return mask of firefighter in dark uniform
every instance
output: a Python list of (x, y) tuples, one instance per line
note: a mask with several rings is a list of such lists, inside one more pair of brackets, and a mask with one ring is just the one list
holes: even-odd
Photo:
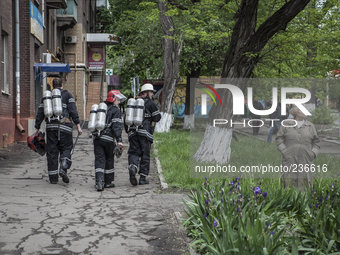
[(67, 171), (71, 166), (72, 163), (71, 158), (71, 153), (73, 146), (72, 131), (73, 123), (77, 126), (78, 134), (81, 135), (82, 133), (78, 114), (74, 98), (72, 96), (67, 90), (63, 90), (62, 78), (55, 78), (53, 81), (53, 88), (60, 90), (61, 94), (62, 110), (62, 115), (60, 121), (54, 120), (49, 121), (44, 115), (44, 107), (43, 103), (40, 104), (36, 118), (35, 123), (36, 132), (40, 131), (39, 130), (42, 122), (45, 118), (46, 124), (46, 129), (47, 139), (46, 150), (49, 179), (52, 184), (57, 184), (58, 180), (58, 159), (60, 163), (59, 175), (62, 177), (63, 182), (69, 183), (69, 179), (67, 175)]
[(118, 146), (121, 148), (123, 147), (122, 139), (121, 135), (123, 126), (121, 116), (121, 112), (117, 106), (127, 98), (117, 90), (111, 90), (108, 94), (105, 102), (107, 106), (106, 123), (105, 128), (102, 132), (95, 134), (94, 132), (94, 144), (95, 166), (96, 189), (101, 192), (105, 188), (111, 188), (115, 186), (113, 182), (114, 180), (114, 150), (116, 145), (114, 140), (116, 140)]
[[(130, 182), (133, 186), (137, 185), (136, 175), (138, 171), (140, 177), (139, 181), (139, 185), (149, 184), (149, 181), (145, 178), (149, 175), (150, 161), (150, 155), (151, 145), (153, 142), (153, 135), (154, 127), (151, 126), (152, 122), (159, 122), (161, 118), (161, 115), (156, 105), (152, 100), (153, 92), (155, 92), (152, 84), (147, 83), (143, 85), (139, 94), (137, 98), (141, 98), (144, 100), (145, 116), (141, 127), (138, 127), (138, 129), (133, 129), (129, 130), (127, 125), (125, 123), (125, 129), (128, 134), (129, 143), (128, 158), (128, 167), (130, 178)], [(139, 171), (137, 170), (139, 165)]]

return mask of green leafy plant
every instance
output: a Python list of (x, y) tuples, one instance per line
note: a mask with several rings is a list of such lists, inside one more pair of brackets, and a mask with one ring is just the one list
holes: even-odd
[(340, 208), (339, 189), (336, 183), (331, 183), (332, 180), (323, 180), (315, 182), (314, 188), (300, 191), (294, 188), (285, 189), (276, 185), (269, 179), (248, 179), (236, 178), (231, 181), (219, 181), (206, 179), (203, 184), (190, 196), (188, 201), (184, 201), (185, 206), (186, 218), (183, 223), (193, 240), (192, 244), (203, 254), (339, 254), (340, 250), (339, 236), (340, 232), (339, 226)]
[(323, 107), (318, 107), (314, 109), (311, 113), (312, 113), (312, 116), (310, 120), (313, 124), (321, 125), (321, 130), (322, 130), (328, 125), (333, 125), (336, 118), (336, 117), (332, 115), (332, 113), (331, 109), (325, 106), (321, 106)]
[(3, 147), (6, 148), (7, 147), (7, 143), (8, 133), (4, 133), (3, 136)]

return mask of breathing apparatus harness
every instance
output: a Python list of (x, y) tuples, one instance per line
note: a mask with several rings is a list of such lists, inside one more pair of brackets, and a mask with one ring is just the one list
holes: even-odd
[(88, 123), (88, 128), (91, 132), (94, 138), (100, 137), (103, 135), (107, 134), (107, 130), (111, 127), (114, 121), (112, 120), (109, 124), (108, 122), (108, 118), (107, 118), (109, 110), (115, 106), (111, 105), (108, 109), (106, 104), (104, 103), (100, 103), (102, 104), (96, 105), (96, 104), (91, 107), (89, 125)]
[(128, 101), (126, 111), (125, 119), (125, 123), (127, 126), (127, 132), (132, 131), (137, 131), (139, 127), (140, 128), (143, 128), (143, 124), (145, 119), (145, 112), (149, 113), (145, 107), (145, 100), (141, 98), (136, 99), (132, 98), (131, 97)]
[(44, 114), (46, 119), (48, 123), (53, 123), (58, 124), (58, 142), (60, 139), (60, 124), (64, 124), (66, 122), (66, 118), (69, 118), (69, 115), (66, 109), (64, 110), (63, 111), (62, 100), (62, 95), (64, 91), (63, 89), (62, 91), (58, 88), (56, 88), (52, 90), (52, 92), (48, 91), (48, 90), (44, 92), (43, 96)]

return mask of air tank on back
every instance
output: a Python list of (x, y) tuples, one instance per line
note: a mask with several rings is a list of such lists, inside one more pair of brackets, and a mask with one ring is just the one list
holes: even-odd
[(58, 117), (62, 115), (62, 106), (61, 95), (61, 91), (58, 89), (53, 89), (52, 92), (52, 100), (53, 114)]
[(52, 99), (52, 95), (51, 91), (46, 90), (43, 94), (43, 101), (44, 113), (45, 117), (49, 118), (53, 116)]
[(136, 101), (135, 111), (134, 120), (134, 125), (138, 127), (138, 126), (142, 125), (142, 124), (144, 117), (144, 100), (140, 98), (139, 97)]
[(126, 113), (125, 118), (125, 122), (127, 126), (129, 126), (133, 125), (134, 119), (134, 113), (136, 101), (134, 98), (130, 98), (127, 103)]
[(97, 110), (96, 119), (95, 129), (98, 129), (96, 130), (101, 131), (105, 129), (106, 122), (106, 118), (107, 106), (105, 103), (100, 103)]
[(99, 105), (95, 104), (93, 105), (92, 106), (90, 112), (89, 120), (88, 125), (88, 130), (92, 132), (93, 131), (96, 129), (96, 118), (98, 107), (98, 106)]

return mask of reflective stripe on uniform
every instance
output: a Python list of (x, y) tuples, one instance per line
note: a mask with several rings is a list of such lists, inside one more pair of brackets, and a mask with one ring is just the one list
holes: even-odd
[(49, 176), (50, 175), (54, 175), (58, 174), (58, 170), (54, 170), (52, 171), (48, 171)]
[(100, 168), (96, 168), (95, 171), (97, 173), (104, 173), (104, 169)]
[(105, 141), (112, 142), (114, 141), (113, 137), (107, 135), (103, 135), (99, 137), (100, 139)]
[(153, 118), (154, 116), (160, 114), (159, 110), (158, 110), (152, 113)]
[(112, 169), (106, 170), (105, 168), (104, 173), (107, 174), (114, 173), (114, 169)]
[(128, 137), (130, 138), (135, 135), (139, 135), (144, 136), (152, 140), (153, 142), (153, 135), (146, 131), (147, 130), (141, 129), (136, 130), (138, 131), (131, 131), (128, 133)]
[(145, 134), (148, 138), (153, 139), (153, 135), (150, 134), (150, 133), (143, 129), (139, 129), (135, 132), (137, 132), (137, 134)]
[(61, 130), (72, 133), (72, 128), (68, 126), (61, 124), (60, 125), (56, 124), (46, 124), (46, 129), (56, 129), (57, 131), (58, 127), (60, 127), (60, 131)]

